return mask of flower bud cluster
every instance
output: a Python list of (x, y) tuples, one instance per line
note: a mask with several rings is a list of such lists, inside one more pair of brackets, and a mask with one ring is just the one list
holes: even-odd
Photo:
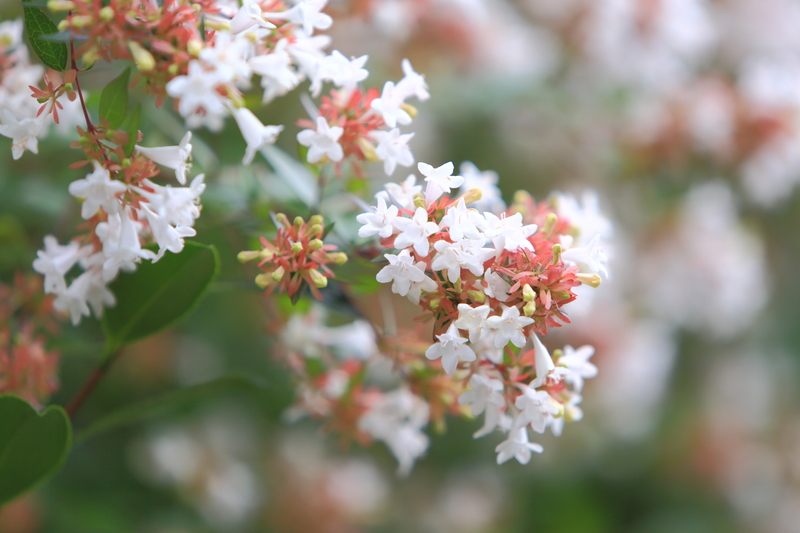
[(57, 315), (53, 307), (53, 297), (42, 294), (41, 279), (37, 276), (17, 273), (12, 286), (0, 283), (0, 394), (11, 393), (19, 396), (37, 406), (41, 406), (59, 387), (57, 374), (60, 355), (58, 351), (47, 349), (47, 339), (58, 332)]
[[(104, 308), (116, 305), (115, 297), (107, 286), (122, 271), (131, 272), (142, 259), (157, 261), (168, 251), (179, 254), (184, 248), (184, 238), (196, 235), (193, 225), (200, 214), (199, 198), (205, 188), (203, 175), (196, 176), (188, 187), (161, 186), (150, 180), (159, 173), (156, 163), (174, 170), (179, 182), (185, 185), (191, 151), (191, 132), (187, 133), (179, 146), (147, 148), (137, 146), (135, 153), (128, 158), (119, 144), (127, 140), (108, 135), (102, 128), (93, 128), (91, 132), (84, 132), (77, 146), (83, 147), (89, 158), (73, 166), (92, 165), (93, 171), (84, 178), (70, 184), (68, 193), (82, 200), (81, 217), (86, 221), (84, 234), (62, 246), (51, 234), (44, 238), (45, 248), (38, 251), (38, 257), (33, 264), (34, 269), (45, 276), (44, 291), (56, 296), (53, 306), (60, 311), (68, 311), (74, 326), (91, 313), (100, 318)], [(67, 276), (77, 265), (84, 271), (67, 284)], [(157, 252), (142, 246), (153, 241), (158, 247)]]
[(300, 297), (305, 287), (309, 287), (313, 295), (318, 299), (322, 298), (319, 289), (327, 286), (329, 278), (334, 275), (328, 266), (331, 263), (342, 265), (347, 261), (347, 256), (342, 252), (336, 252), (337, 245), (324, 244), (322, 240), (325, 233), (323, 216), (314, 215), (307, 221), (298, 216), (291, 223), (284, 213), (278, 213), (276, 217), (277, 233), (273, 239), (259, 238), (263, 249), (256, 251), (244, 251), (239, 254), (239, 260), (243, 262), (260, 258), (258, 265), (264, 272), (255, 278), (256, 285), (266, 290), (268, 296), (277, 286), (291, 297)]

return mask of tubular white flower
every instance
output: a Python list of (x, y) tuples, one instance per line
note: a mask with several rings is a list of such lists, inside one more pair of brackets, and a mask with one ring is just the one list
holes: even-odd
[(466, 238), (476, 240), (484, 238), (480, 230), (485, 225), (486, 221), (484, 217), (477, 211), (473, 209), (468, 209), (463, 198), (458, 201), (456, 206), (448, 208), (446, 213), (439, 224), (442, 229), (449, 228), (450, 238), (456, 242)]
[(248, 108), (232, 108), (231, 112), (239, 127), (247, 146), (245, 154), (243, 158), (242, 164), (246, 166), (253, 161), (256, 151), (264, 146), (274, 144), (279, 134), (283, 129), (282, 125), (273, 125), (265, 126)]
[(139, 212), (144, 214), (149, 224), (150, 228), (155, 240), (159, 247), (159, 251), (152, 260), (154, 263), (161, 259), (166, 251), (168, 250), (174, 253), (180, 253), (184, 247), (184, 238), (195, 236), (196, 232), (193, 228), (185, 226), (172, 226), (166, 218), (158, 215), (149, 209), (143, 204)]
[(395, 128), (389, 131), (376, 130), (371, 133), (371, 137), (378, 142), (375, 153), (378, 158), (384, 162), (384, 171), (387, 176), (391, 176), (394, 172), (398, 164), (405, 167), (410, 167), (414, 162), (414, 157), (407, 144), (414, 135), (414, 133), (405, 134), (401, 135), (399, 128)]
[(468, 340), (462, 337), (454, 324), (451, 324), (446, 333), (437, 336), (438, 342), (429, 347), (426, 351), (425, 356), (431, 360), (442, 359), (442, 365), (446, 373), (451, 374), (455, 371), (459, 360), (470, 362), (476, 360), (476, 355), (470, 346), (465, 345)]
[(530, 387), (526, 387), (521, 395), (516, 399), (515, 406), (521, 411), (514, 423), (514, 427), (524, 427), (530, 423), (533, 430), (541, 434), (552, 421), (554, 416), (561, 411), (546, 391), (538, 391)]
[(332, 161), (336, 162), (342, 160), (344, 156), (343, 148), (338, 142), (344, 131), (342, 127), (338, 126), (329, 126), (325, 118), (320, 116), (316, 118), (317, 130), (307, 129), (303, 130), (297, 134), (297, 139), (300, 144), (309, 147), (307, 157), (307, 161), (312, 164), (319, 162), (325, 155)]
[(329, 15), (321, 12), (327, 4), (327, 0), (302, 0), (291, 8), (285, 11), (279, 12), (271, 12), (266, 14), (267, 17), (274, 20), (284, 20), (302, 26), (304, 31), (309, 35), (313, 34), (314, 29), (325, 30), (332, 26), (333, 20)]
[(416, 252), (422, 256), (427, 256), (430, 250), (430, 244), (428, 237), (440, 230), (436, 222), (428, 221), (428, 212), (423, 208), (418, 206), (412, 218), (403, 218), (399, 217), (393, 220), (395, 227), (401, 231), (395, 238), (395, 247), (401, 249), (413, 246)]
[(158, 164), (174, 170), (176, 178), (183, 186), (186, 182), (187, 173), (191, 168), (191, 163), (188, 162), (193, 148), (191, 143), (192, 131), (187, 131), (178, 146), (152, 147), (144, 147), (136, 145), (137, 151), (146, 157)]
[(487, 324), (495, 333), (495, 348), (501, 348), (511, 342), (520, 349), (526, 344), (526, 339), (523, 332), (523, 328), (531, 324), (535, 321), (529, 317), (521, 316), (518, 308), (513, 306), (509, 307), (502, 305), (503, 311), (502, 316), (490, 316), (487, 320)]
[(21, 158), (25, 150), (28, 150), (35, 154), (38, 154), (38, 137), (44, 129), (45, 124), (44, 120), (48, 114), (44, 113), (37, 117), (25, 118), (19, 121), (14, 114), (9, 109), (2, 109), (2, 120), (0, 124), (0, 135), (10, 138), (12, 141), (12, 156), (15, 161)]
[(459, 317), (454, 323), (458, 328), (469, 332), (469, 338), (472, 343), (477, 342), (486, 330), (486, 320), (491, 310), (488, 305), (482, 305), (477, 307), (473, 307), (465, 303), (461, 303), (456, 307), (459, 313)]
[[(418, 288), (418, 290), (435, 291), (437, 287), (435, 281), (428, 277), (425, 273), (425, 262), (414, 263), (413, 258), (408, 250), (403, 250), (398, 254), (384, 254), (390, 264), (384, 267), (376, 276), (377, 282), (384, 283), (392, 282), (392, 292), (401, 296), (407, 296), (413, 288)], [(416, 303), (419, 303), (419, 293), (416, 294)]]
[(123, 182), (111, 179), (109, 171), (98, 162), (93, 160), (94, 171), (84, 179), (76, 180), (69, 185), (68, 190), (71, 195), (84, 199), (81, 209), (81, 216), (87, 220), (91, 218), (96, 214), (98, 209), (102, 207), (104, 211), (110, 215), (120, 212), (121, 203), (116, 195), (127, 190), (127, 186)]
[(458, 401), (460, 405), (468, 405), (474, 417), (485, 411), (489, 404), (499, 407), (506, 405), (503, 397), (500, 393), (503, 389), (503, 385), (502, 381), (491, 379), (487, 377), (476, 373), (470, 379), (470, 383), (471, 389), (460, 395)]
[(596, 377), (598, 373), (598, 368), (593, 364), (589, 362), (589, 358), (593, 356), (595, 352), (595, 348), (589, 344), (576, 349), (568, 345), (564, 347), (563, 354), (558, 360), (558, 365), (566, 367), (570, 372), (564, 377), (564, 381), (571, 384), (576, 392), (579, 392), (583, 389), (584, 379), (590, 379)]
[(397, 124), (406, 125), (412, 123), (412, 117), (403, 109), (404, 101), (404, 95), (397, 91), (393, 82), (387, 81), (384, 85), (381, 96), (373, 100), (370, 105), (371, 108), (380, 114), (386, 124), (390, 128), (395, 128)]
[(434, 246), (437, 253), (431, 263), (431, 268), (435, 271), (447, 270), (447, 276), (450, 283), (455, 283), (461, 276), (461, 270), (466, 269), (476, 276), (482, 275), (484, 271), (484, 262), (491, 258), (494, 254), (493, 250), (481, 247), (484, 241), (482, 238), (477, 241), (465, 239), (455, 243), (450, 243), (444, 240), (437, 241)]
[(424, 101), (430, 98), (427, 85), (423, 76), (414, 71), (410, 62), (408, 59), (403, 59), (401, 63), (402, 69), (405, 77), (397, 84), (396, 92), (404, 100), (411, 96), (415, 96), (419, 101)]
[(416, 185), (417, 175), (411, 174), (400, 184), (389, 182), (384, 185), (385, 191), (379, 191), (375, 196), (384, 198), (387, 202), (394, 203), (401, 208), (413, 208), (413, 198), (422, 192), (422, 185)]
[(464, 180), (462, 176), (453, 176), (454, 166), (452, 162), (445, 163), (439, 167), (435, 168), (428, 164), (420, 162), (418, 166), (419, 171), (425, 176), (425, 180), (428, 184), (425, 193), (426, 201), (428, 205), (438, 199), (441, 195), (461, 186)]
[(495, 450), (498, 454), (497, 463), (501, 465), (513, 457), (521, 464), (527, 464), (530, 460), (531, 456), (531, 452), (542, 453), (543, 447), (537, 443), (530, 443), (528, 439), (528, 435), (526, 427), (525, 427), (510, 430), (507, 440), (498, 445)]
[(136, 225), (131, 218), (130, 208), (126, 208), (122, 213), (116, 213), (108, 216), (108, 221), (98, 224), (96, 230), (97, 235), (103, 243), (103, 250), (106, 260), (103, 264), (103, 279), (108, 282), (115, 277), (120, 269), (127, 271), (135, 270), (135, 264), (142, 259), (153, 259), (157, 256), (150, 250), (142, 249)]
[(223, 125), (223, 119), (227, 113), (226, 104), (230, 101), (217, 92), (217, 87), (226, 81), (216, 69), (206, 69), (201, 61), (193, 60), (189, 62), (187, 75), (175, 77), (166, 84), (167, 93), (173, 98), (180, 100), (178, 108), (179, 112), (185, 119), (189, 128), (195, 128), (205, 125), (212, 131), (219, 131)]
[(46, 277), (43, 284), (45, 293), (56, 293), (64, 291), (66, 287), (64, 275), (71, 270), (78, 261), (89, 254), (91, 250), (90, 246), (81, 247), (78, 242), (72, 241), (65, 245), (60, 245), (55, 237), (47, 234), (44, 238), (45, 249), (37, 251), (37, 258), (33, 262), (33, 269)]
[(267, 103), (295, 88), (301, 81), (292, 67), (292, 59), (286, 50), (288, 43), (288, 39), (281, 39), (270, 53), (257, 56), (250, 59), (249, 64), (253, 71), (262, 77), (261, 86), (265, 89), (262, 102)]
[(386, 203), (383, 197), (377, 197), (377, 207), (375, 207), (373, 213), (364, 213), (357, 215), (356, 220), (363, 225), (358, 232), (359, 237), (365, 238), (377, 235), (382, 238), (390, 237), (393, 233), (395, 228), (393, 222), (398, 216), (398, 208), (394, 205), (387, 207)]
[(555, 366), (547, 349), (535, 333), (530, 336), (534, 347), (534, 354), (536, 377), (530, 386), (534, 388), (544, 385), (549, 375), (555, 370)]

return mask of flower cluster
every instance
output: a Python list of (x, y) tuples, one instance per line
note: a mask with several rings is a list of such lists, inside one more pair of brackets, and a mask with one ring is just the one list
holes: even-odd
[(47, 339), (58, 332), (58, 316), (53, 307), (53, 297), (43, 295), (39, 276), (17, 273), (12, 286), (0, 283), (0, 393), (13, 393), (40, 407), (58, 388), (59, 384), (57, 374), (60, 355), (58, 351), (47, 349)]
[[(122, 147), (110, 145), (102, 128), (85, 133), (80, 143), (91, 157), (79, 164), (92, 164), (94, 171), (69, 185), (69, 194), (82, 200), (81, 215), (86, 222), (84, 234), (61, 246), (51, 234), (44, 238), (45, 247), (33, 264), (34, 269), (45, 276), (44, 291), (56, 296), (53, 306), (60, 311), (68, 311), (75, 326), (92, 311), (99, 318), (104, 308), (115, 305), (115, 297), (107, 286), (122, 271), (132, 272), (142, 259), (157, 261), (168, 251), (179, 254), (184, 248), (184, 238), (195, 236), (194, 223), (201, 213), (199, 199), (205, 187), (203, 174), (195, 177), (187, 188), (160, 185), (150, 180), (160, 172), (156, 167), (156, 162), (173, 169), (178, 180), (185, 185), (191, 151), (191, 132), (187, 133), (180, 145), (154, 148), (136, 147), (136, 152), (127, 158)], [(66, 278), (77, 264), (83, 271), (68, 284)], [(153, 241), (157, 246), (157, 252), (142, 246)]]
[(271, 294), (276, 287), (283, 289), (291, 297), (301, 297), (304, 287), (308, 286), (316, 298), (321, 299), (319, 289), (327, 286), (329, 278), (333, 277), (333, 273), (327, 265), (333, 263), (341, 265), (348, 261), (345, 253), (335, 251), (337, 247), (331, 244), (324, 244), (322, 240), (325, 233), (323, 218), (318, 215), (312, 216), (307, 222), (301, 217), (297, 217), (291, 224), (285, 214), (279, 212), (276, 216), (277, 235), (271, 240), (261, 237), (262, 250), (256, 251), (244, 251), (239, 254), (239, 260), (243, 262), (254, 259), (260, 259), (258, 266), (265, 271), (254, 279), (259, 287), (266, 289), (266, 294)]

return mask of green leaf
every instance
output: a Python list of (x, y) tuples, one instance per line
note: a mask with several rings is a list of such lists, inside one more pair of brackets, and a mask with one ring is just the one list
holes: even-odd
[(307, 206), (312, 206), (318, 204), (320, 193), (316, 178), (304, 165), (276, 147), (271, 145), (260, 148), (260, 152), (272, 167), (275, 173), (294, 194)]
[(84, 35), (80, 35), (70, 30), (64, 30), (56, 33), (45, 35), (41, 35), (39, 38), (46, 41), (53, 42), (67, 43), (72, 42), (84, 42), (88, 40), (88, 37)]
[(31, 46), (35, 53), (46, 66), (55, 70), (64, 71), (66, 67), (68, 59), (68, 48), (66, 43), (56, 42), (50, 42), (39, 38), (44, 35), (48, 35), (57, 33), (58, 29), (48, 16), (37, 7), (33, 7), (23, 6), (25, 27), (28, 34)]
[(141, 108), (141, 104), (138, 104), (132, 113), (128, 115), (123, 125), (123, 129), (128, 135), (128, 141), (123, 148), (125, 155), (130, 156), (134, 149), (137, 140), (140, 122)]
[(106, 353), (111, 353), (119, 348), (152, 335), (175, 323), (187, 314), (197, 305), (219, 273), (219, 259), (216, 248), (188, 241), (180, 254), (168, 253), (156, 263), (142, 263), (134, 273), (121, 275), (109, 286), (117, 300), (117, 306), (105, 312), (102, 323), (106, 336)]
[(102, 433), (126, 426), (174, 410), (193, 405), (206, 399), (231, 392), (244, 391), (264, 390), (266, 385), (257, 383), (252, 378), (241, 376), (227, 376), (202, 384), (183, 388), (166, 393), (158, 397), (145, 400), (132, 405), (128, 405), (113, 413), (102, 417), (94, 422), (87, 428), (77, 434), (75, 440), (76, 444)]
[(115, 130), (123, 124), (127, 113), (128, 93), (128, 86), (130, 74), (130, 67), (127, 67), (117, 78), (113, 80), (102, 90), (99, 105), (99, 111), (100, 117), (105, 118), (108, 122), (110, 129)]
[(0, 395), (0, 506), (44, 481), (56, 471), (64, 461), (70, 448), (71, 440), (71, 427), (68, 417), (60, 406), (50, 406), (41, 415), (28, 403), (20, 398), (10, 395)]

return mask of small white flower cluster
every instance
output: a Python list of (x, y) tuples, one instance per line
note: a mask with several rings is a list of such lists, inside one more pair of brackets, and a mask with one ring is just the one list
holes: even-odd
[[(77, 240), (61, 246), (51, 234), (44, 238), (45, 248), (38, 251), (38, 258), (32, 263), (35, 270), (45, 276), (45, 292), (56, 295), (54, 306), (57, 310), (69, 312), (73, 324), (77, 325), (83, 316), (89, 316), (91, 310), (96, 317), (102, 316), (104, 307), (115, 306), (115, 299), (107, 285), (116, 278), (120, 270), (131, 273), (142, 259), (158, 261), (168, 250), (176, 254), (183, 250), (184, 238), (196, 235), (193, 225), (200, 214), (201, 207), (199, 199), (205, 188), (203, 175), (196, 176), (188, 187), (162, 186), (144, 178), (137, 187), (112, 178), (107, 168), (94, 160), (94, 171), (69, 185), (69, 194), (82, 199), (81, 216), (86, 220), (100, 220), (83, 247)], [(191, 133), (188, 132), (179, 146), (152, 148), (136, 147), (139, 152), (152, 160), (176, 171), (176, 177), (185, 184), (191, 150)], [(67, 285), (65, 276), (78, 264), (84, 271)], [(157, 253), (142, 247), (142, 241), (153, 240), (160, 247)], [(138, 197), (137, 203), (126, 201), (125, 195)]]

